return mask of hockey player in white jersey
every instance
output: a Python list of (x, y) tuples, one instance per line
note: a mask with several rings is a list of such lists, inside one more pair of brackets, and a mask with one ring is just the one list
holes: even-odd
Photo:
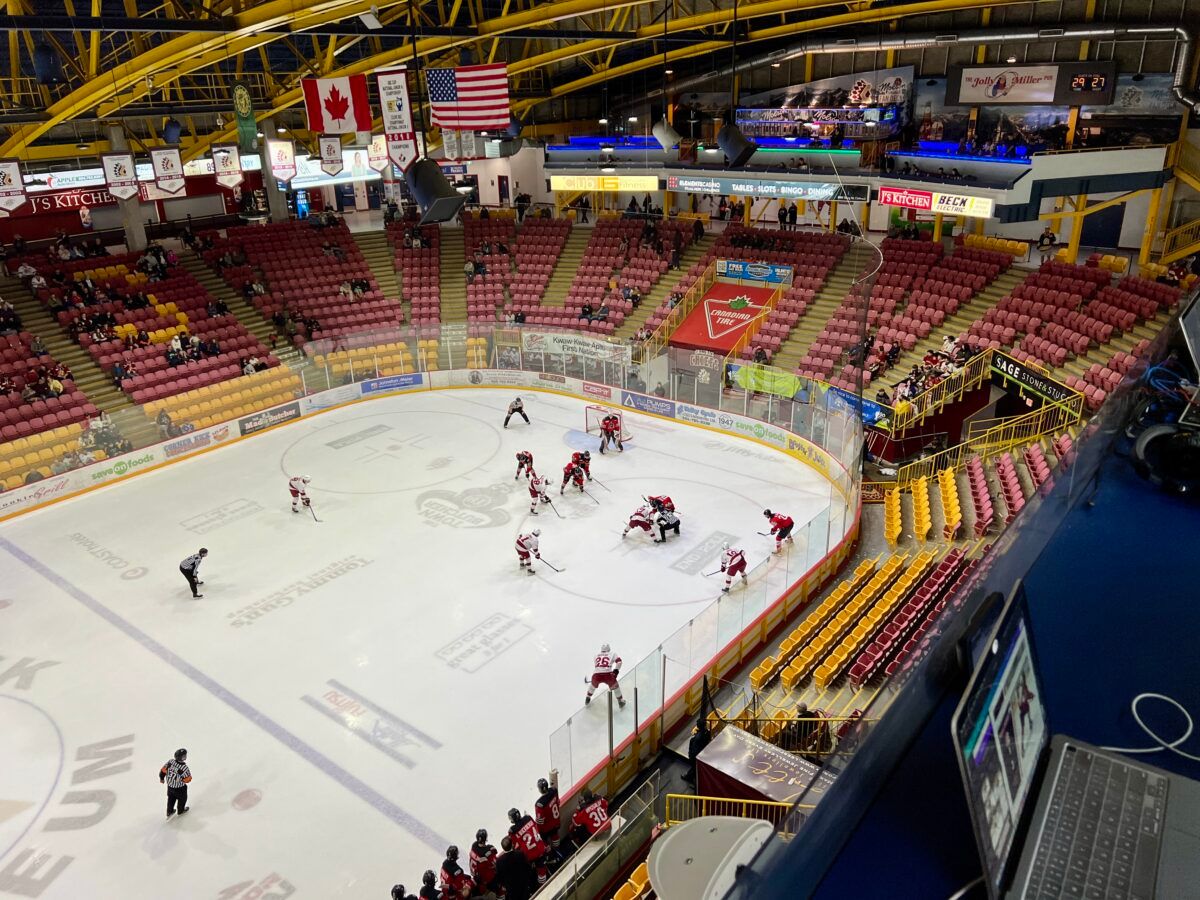
[(300, 505), (302, 502), (305, 507), (310, 506), (310, 499), (307, 493), (307, 486), (311, 481), (310, 477), (303, 475), (298, 475), (289, 479), (288, 486), (291, 497), (291, 508), (294, 513), (300, 512)]
[(533, 557), (540, 560), (539, 543), (540, 529), (535, 529), (529, 533), (521, 535), (516, 539), (515, 547), (519, 560), (520, 567), (530, 575), (534, 574), (532, 563)]
[(527, 484), (530, 497), (530, 515), (538, 515), (537, 507), (539, 502), (546, 503), (552, 502), (546, 492), (547, 482), (545, 478), (534, 473)]
[(727, 541), (723, 546), (723, 551), (720, 562), (721, 570), (725, 575), (725, 585), (722, 592), (729, 592), (733, 577), (740, 574), (743, 586), (747, 583), (746, 562), (743, 550), (731, 547)]
[(589, 685), (585, 699), (585, 705), (588, 705), (597, 687), (601, 685), (607, 686), (616, 696), (619, 704), (622, 709), (626, 704), (618, 682), (619, 671), (622, 664), (621, 658), (613, 653), (609, 644), (604, 642), (601, 646), (599, 653), (594, 657), (593, 674), (590, 679), (584, 678)]
[(647, 533), (653, 534), (654, 509), (650, 505), (646, 504), (641, 506), (634, 512), (630, 516), (626, 526), (622, 533), (622, 537), (626, 536), (632, 528), (639, 528)]

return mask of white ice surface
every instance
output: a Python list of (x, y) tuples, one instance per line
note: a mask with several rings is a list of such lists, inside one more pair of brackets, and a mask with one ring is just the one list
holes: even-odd
[[(754, 567), (768, 555), (762, 508), (786, 511), (802, 526), (827, 505), (829, 486), (808, 467), (759, 445), (627, 412), (634, 437), (625, 453), (601, 456), (583, 431), (584, 402), (547, 394), (525, 395), (532, 423), (500, 428), (507, 393), (475, 388), (384, 398), (331, 411), (0, 525), (0, 895), (47, 898), (240, 898), (273, 874), (306, 898), (383, 896), (395, 880), (415, 891), (424, 868), (438, 868), (446, 843), (467, 847), (482, 825), (498, 844), (509, 806), (532, 807), (536, 781), (550, 765), (549, 735), (580, 708), (592, 654), (607, 640), (630, 667), (719, 596), (715, 554), (700, 567), (671, 568), (697, 543), (717, 532), (735, 535)], [(680, 510), (682, 536), (661, 547), (636, 531), (622, 541), (623, 521), (648, 493), (670, 493)], [(157, 768), (181, 745), (189, 749), (192, 812), (168, 823)], [(564, 519), (547, 509), (530, 521), (525, 483), (512, 479), (517, 449), (531, 449)], [(542, 551), (563, 573), (520, 574), (511, 544), (533, 521), (541, 530)], [(593, 452), (593, 499), (556, 487), (572, 448)], [(202, 600), (191, 600), (177, 563), (202, 545), (208, 547)], [(286, 477), (308, 473), (319, 523), (290, 511)], [(80, 748), (106, 742), (115, 754), (106, 767)], [(607, 697), (582, 713), (603, 728)], [(341, 573), (318, 584), (297, 585), (325, 570)]]

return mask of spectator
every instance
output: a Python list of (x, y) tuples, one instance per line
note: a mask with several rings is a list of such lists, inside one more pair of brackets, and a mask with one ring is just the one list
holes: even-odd
[(786, 200), (783, 198), (779, 198), (777, 206), (777, 216), (779, 229), (782, 231), (785, 227), (787, 223), (787, 209)]
[(479, 216), (480, 220), (486, 220), (490, 218), (490, 212), (486, 206), (481, 206)]
[(692, 231), (693, 243), (699, 242), (704, 236), (705, 232), (703, 222), (698, 215), (693, 221)]
[(511, 837), (506, 835), (501, 842), (502, 853), (496, 859), (496, 883), (503, 889), (505, 900), (529, 900), (538, 886), (536, 872), (521, 850), (515, 848)]
[(593, 309), (592, 304), (584, 302), (581, 307), (579, 318), (581, 320), (591, 321)]
[(787, 220), (788, 230), (795, 230), (797, 225), (798, 209), (795, 202), (790, 202), (787, 211)]
[(1053, 254), (1055, 246), (1057, 243), (1057, 237), (1048, 222), (1043, 231), (1039, 236), (1037, 240), (1037, 248), (1041, 256), (1041, 260), (1044, 265)]
[(474, 261), (468, 258), (464, 264), (464, 272), (468, 284), (472, 283), (476, 273), (476, 267)]
[(30, 277), (28, 285), (31, 291), (36, 292), (47, 288), (47, 282), (44, 276), (36, 272)]
[(756, 364), (764, 365), (769, 364), (769, 355), (767, 351), (764, 347), (759, 346), (755, 348), (753, 359)]

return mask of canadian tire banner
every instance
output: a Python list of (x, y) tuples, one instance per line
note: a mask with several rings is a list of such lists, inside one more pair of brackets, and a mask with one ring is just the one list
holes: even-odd
[(379, 72), (377, 76), (383, 126), (389, 157), (395, 165), (405, 172), (417, 159), (418, 151), (410, 104), (406, 69)]
[(166, 193), (172, 195), (180, 193), (185, 186), (182, 163), (179, 150), (174, 148), (155, 148), (150, 151), (151, 161), (157, 187)]
[(108, 192), (114, 197), (121, 200), (131, 199), (139, 194), (139, 189), (134, 158), (131, 153), (111, 153), (102, 155), (101, 159), (105, 182)]
[(233, 188), (243, 183), (244, 179), (240, 157), (240, 151), (237, 144), (214, 145), (212, 152), (215, 178), (218, 185), (228, 188)]
[(386, 138), (381, 134), (372, 136), (368, 148), (368, 164), (371, 169), (378, 172), (382, 172), (388, 168), (389, 164), (387, 145)]
[(370, 132), (372, 120), (365, 74), (321, 79), (309, 78), (301, 79), (309, 130), (316, 133), (346, 134), (360, 132)]
[(0, 209), (9, 212), (22, 206), (27, 201), (19, 160), (15, 159), (1, 159), (0, 164)]
[(442, 130), (443, 147), (444, 153), (446, 159), (455, 160), (459, 159), (459, 133), (450, 129)]
[(972, 67), (962, 69), (958, 100), (959, 105), (1023, 104), (1053, 103), (1059, 70), (1057, 66), (1044, 66), (990, 67)]
[(276, 180), (287, 184), (296, 176), (297, 171), (293, 141), (268, 138), (266, 145), (271, 173)]
[(340, 137), (322, 135), (319, 140), (321, 163), (321, 170), (326, 174), (332, 176), (336, 175), (343, 171), (344, 166), (342, 154), (342, 145)]

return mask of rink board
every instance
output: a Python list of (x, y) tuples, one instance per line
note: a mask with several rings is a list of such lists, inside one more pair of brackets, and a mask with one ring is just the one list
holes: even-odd
[[(713, 435), (667, 424), (712, 412), (600, 386), (555, 381), (552, 390), (575, 389), (585, 400), (539, 392), (526, 399), (536, 427), (498, 429), (505, 398), (493, 391), (429, 392), (360, 405), (349, 391), (308, 400), (301, 421), (242, 431), (156, 445), (145, 463), (71, 481), (47, 498), (90, 493), (4, 524), (0, 544), (9, 558), (0, 611), (0, 691), (7, 767), (0, 790), (0, 894), (29, 895), (168, 896), (163, 886), (187, 884), (187, 896), (231, 895), (364, 896), (435, 866), (447, 842), (467, 843), (481, 824), (499, 835), (508, 805), (530, 806), (533, 782), (547, 767), (544, 738), (580, 705), (582, 673), (602, 633), (630, 664), (711, 601), (716, 587), (691, 570), (673, 570), (649, 541), (623, 546), (618, 525), (645, 489), (670, 491), (684, 511), (684, 540), (725, 530), (750, 547), (761, 503), (787, 504), (799, 522), (828, 497), (828, 482), (796, 464), (835, 466), (820, 450), (750, 456), (720, 430), (785, 450), (788, 438), (752, 420), (697, 421)], [(567, 569), (560, 583), (516, 575), (510, 540), (527, 522), (527, 493), (510, 479), (515, 449), (533, 449), (541, 470), (553, 475), (580, 441), (585, 402), (617, 403), (634, 413), (630, 453), (597, 459), (603, 508), (580, 495), (558, 501), (567, 519), (539, 516), (547, 558)], [(196, 779), (190, 817), (164, 824), (156, 769), (179, 745), (188, 746)], [(174, 565), (200, 542), (210, 546), (204, 600), (192, 602)], [(320, 524), (288, 512), (284, 473), (312, 474)], [(471, 386), (471, 373), (434, 373), (439, 386)], [(366, 399), (419, 385), (390, 383), (366, 391)], [(495, 373), (528, 389), (537, 375)], [(408, 427), (412, 404), (422, 404), (420, 428)], [(226, 452), (166, 466), (219, 446)], [(694, 472), (683, 464), (695, 448)]]

